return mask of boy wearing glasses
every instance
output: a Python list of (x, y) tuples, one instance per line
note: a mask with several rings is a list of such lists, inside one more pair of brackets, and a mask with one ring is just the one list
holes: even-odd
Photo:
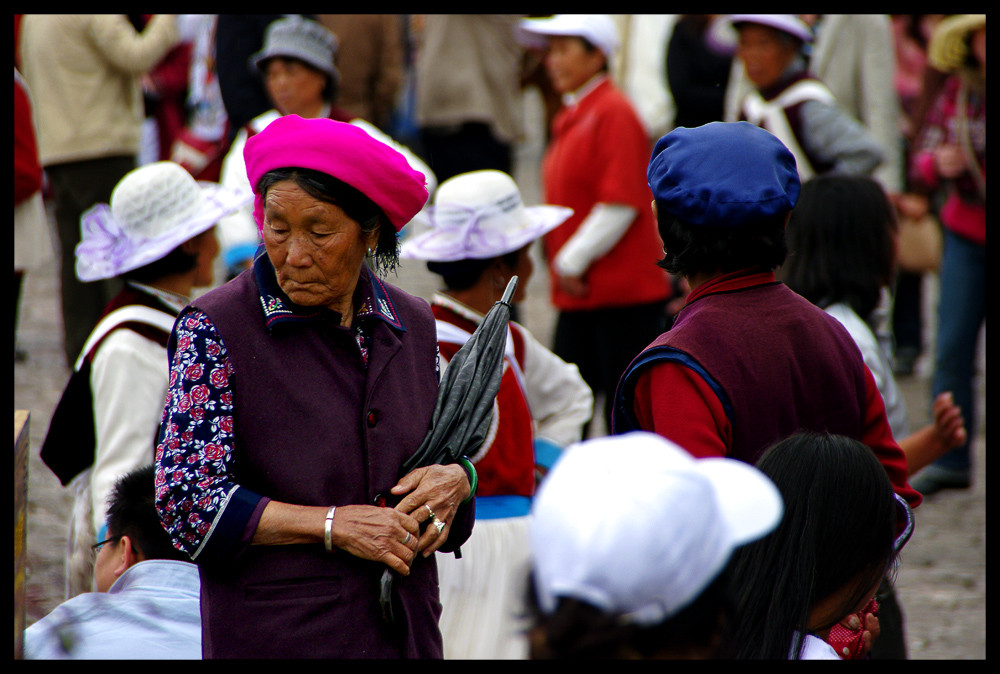
[(25, 630), (24, 655), (26, 659), (201, 659), (200, 583), (197, 566), (188, 561), (185, 555), (174, 548), (160, 523), (154, 505), (154, 467), (150, 465), (119, 478), (110, 497), (107, 518), (108, 538), (94, 545), (97, 554), (94, 573), (94, 592), (81, 594), (65, 602)]

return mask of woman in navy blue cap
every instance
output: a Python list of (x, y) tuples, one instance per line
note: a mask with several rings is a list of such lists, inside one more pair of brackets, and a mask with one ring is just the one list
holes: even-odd
[(787, 255), (783, 229), (801, 188), (793, 156), (775, 136), (746, 122), (720, 123), (676, 129), (658, 141), (647, 173), (665, 254), (660, 266), (687, 279), (692, 289), (674, 324), (634, 360), (617, 385), (612, 431), (619, 434), (636, 428), (662, 434), (698, 456), (727, 456), (754, 463), (766, 447), (800, 429), (833, 432), (863, 441), (882, 461), (897, 492), (915, 507), (922, 497), (906, 483), (907, 461), (891, 433), (881, 396), (851, 337), (837, 321), (775, 279), (774, 271)]
[(692, 290), (672, 327), (638, 355), (622, 376), (615, 395), (613, 433), (618, 434), (641, 428), (665, 436), (698, 457), (725, 456), (755, 464), (767, 447), (802, 430), (831, 433), (856, 439), (870, 447), (886, 471), (895, 492), (915, 508), (923, 498), (907, 482), (907, 459), (894, 439), (876, 382), (849, 333), (832, 317), (776, 280), (774, 272), (786, 257), (785, 225), (800, 193), (800, 183), (794, 157), (774, 135), (746, 122), (718, 123), (675, 130), (658, 140), (647, 173), (665, 256), (658, 265), (687, 279)]

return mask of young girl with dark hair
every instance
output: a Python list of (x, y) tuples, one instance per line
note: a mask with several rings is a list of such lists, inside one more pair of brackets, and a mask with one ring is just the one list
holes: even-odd
[(737, 615), (730, 655), (742, 659), (834, 659), (842, 657), (825, 640), (840, 621), (870, 604), (882, 579), (893, 572), (898, 552), (909, 536), (909, 525), (897, 539), (897, 524), (910, 521), (908, 506), (895, 496), (887, 474), (869, 448), (856, 440), (831, 434), (800, 433), (769, 447), (756, 465), (779, 488), (786, 508), (782, 521), (772, 534), (735, 551), (730, 569), (737, 588)]
[(857, 344), (882, 396), (893, 435), (906, 455), (910, 475), (964, 441), (967, 436), (961, 412), (948, 391), (937, 395), (933, 407), (935, 422), (911, 434), (906, 406), (892, 373), (889, 356), (889, 336), (887, 328), (888, 290), (894, 277), (896, 262), (896, 221), (892, 206), (878, 183), (867, 177), (830, 175), (815, 178), (805, 184), (785, 230), (790, 254), (776, 276), (793, 290), (823, 309), (843, 324)]
[[(882, 396), (893, 435), (907, 457), (907, 473), (911, 475), (961, 442), (967, 435), (961, 411), (948, 392), (938, 395), (933, 404), (934, 422), (912, 433), (905, 401), (893, 375), (890, 358), (891, 347), (888, 320), (888, 289), (893, 281), (896, 265), (896, 218), (892, 207), (879, 183), (867, 177), (830, 175), (815, 178), (804, 185), (798, 203), (789, 220), (786, 233), (790, 251), (787, 261), (778, 274), (790, 288), (825, 310), (842, 324), (857, 344)], [(880, 590), (879, 599), (883, 609), (882, 634), (872, 657), (900, 658), (906, 653), (902, 610), (888, 581)]]

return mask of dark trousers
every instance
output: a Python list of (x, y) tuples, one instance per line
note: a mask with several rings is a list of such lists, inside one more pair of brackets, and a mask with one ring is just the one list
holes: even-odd
[(584, 380), (593, 391), (595, 398), (603, 393), (604, 399), (603, 413), (607, 429), (610, 433), (614, 393), (621, 375), (634, 358), (666, 329), (667, 321), (664, 302), (584, 311), (560, 312), (555, 329), (553, 352), (566, 361), (577, 365)]
[(420, 136), (426, 161), (435, 174), (439, 184), (445, 180), (459, 174), (475, 170), (494, 169), (510, 174), (512, 170), (512, 150), (510, 144), (501, 141), (495, 137), (487, 124), (471, 122), (444, 128), (426, 127), (420, 130)]
[(900, 660), (907, 659), (907, 650), (904, 625), (904, 615), (892, 582), (886, 578), (877, 591), (876, 596), (879, 606), (879, 618), (880, 634), (873, 644), (870, 655), (872, 659), (883, 660)]
[(922, 333), (922, 275), (904, 271), (900, 271), (896, 280), (895, 295), (893, 304), (892, 327), (897, 350), (909, 350), (914, 356), (919, 356), (923, 350)]
[(81, 238), (81, 215), (96, 203), (108, 203), (114, 188), (124, 175), (135, 168), (135, 158), (131, 156), (116, 156), (104, 158), (50, 165), (44, 168), (51, 184), (60, 246), (60, 271), (62, 310), (64, 325), (64, 347), (68, 365), (72, 366), (90, 333), (101, 315), (105, 306), (119, 291), (122, 283), (117, 279), (84, 283), (77, 279), (75, 271), (75, 249)]

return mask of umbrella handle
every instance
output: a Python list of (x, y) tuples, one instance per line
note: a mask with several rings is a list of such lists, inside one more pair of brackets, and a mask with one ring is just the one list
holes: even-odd
[(518, 278), (515, 274), (510, 280), (500, 301), (505, 304), (510, 305), (510, 301), (516, 289), (518, 282)]

